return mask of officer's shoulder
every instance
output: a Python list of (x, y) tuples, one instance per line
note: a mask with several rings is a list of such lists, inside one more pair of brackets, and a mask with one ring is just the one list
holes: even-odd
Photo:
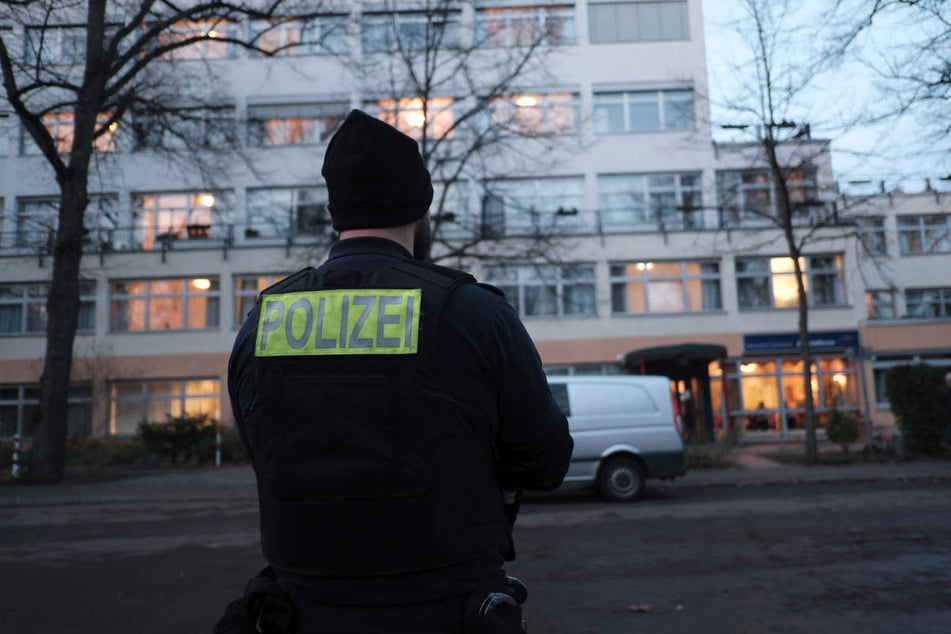
[(306, 267), (282, 279), (261, 291), (257, 297), (257, 302), (260, 302), (262, 296), (268, 294), (274, 294), (290, 288), (313, 272), (313, 267)]
[(398, 264), (396, 268), (406, 273), (446, 287), (455, 287), (472, 283), (476, 281), (471, 274), (455, 269), (431, 263), (412, 261), (405, 261)]

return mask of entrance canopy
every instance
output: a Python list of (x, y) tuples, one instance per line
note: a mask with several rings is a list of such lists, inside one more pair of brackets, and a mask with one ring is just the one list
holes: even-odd
[(653, 347), (630, 351), (622, 357), (621, 364), (628, 372), (637, 373), (642, 373), (650, 366), (656, 368), (662, 367), (671, 369), (676, 368), (681, 370), (675, 374), (694, 374), (688, 370), (697, 366), (703, 366), (703, 374), (706, 374), (706, 365), (713, 361), (726, 357), (727, 353), (726, 347), (718, 344), (685, 343), (681, 344)]

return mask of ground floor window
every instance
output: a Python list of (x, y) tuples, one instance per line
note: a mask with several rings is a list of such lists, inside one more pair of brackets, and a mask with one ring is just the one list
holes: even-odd
[(880, 410), (890, 410), (890, 402), (885, 388), (887, 372), (894, 367), (904, 365), (912, 365), (923, 363), (951, 371), (951, 355), (933, 354), (929, 355), (911, 355), (888, 357), (882, 356), (876, 357), (873, 363), (874, 381), (874, 388), (876, 408)]
[[(40, 386), (36, 384), (30, 385), (0, 385), (0, 438), (8, 439), (17, 434), (22, 438), (30, 438), (40, 415)], [(74, 439), (87, 437), (91, 434), (92, 418), (92, 387), (88, 384), (76, 384), (69, 387), (67, 414), (67, 438)]]
[(183, 379), (163, 379), (144, 381), (130, 381), (116, 382), (110, 385), (110, 433), (114, 435), (131, 435), (135, 433), (139, 422), (163, 422), (169, 416), (208, 414), (213, 418), (220, 420), (220, 381), (212, 378), (185, 378)]
[[(725, 419), (731, 427), (737, 427), (747, 432), (777, 432), (784, 437), (788, 432), (804, 428), (806, 389), (804, 377), (804, 364), (801, 358), (793, 357), (764, 358), (758, 357), (726, 362), (724, 368), (711, 369), (711, 392), (713, 409), (721, 426)], [(823, 427), (829, 412), (834, 409), (858, 411), (858, 378), (855, 367), (847, 358), (836, 356), (815, 357), (811, 367), (812, 374), (810, 385), (817, 418), (817, 427)]]
[(622, 369), (620, 365), (616, 363), (596, 363), (592, 364), (554, 365), (545, 367), (546, 374), (551, 375), (613, 375), (622, 374)]

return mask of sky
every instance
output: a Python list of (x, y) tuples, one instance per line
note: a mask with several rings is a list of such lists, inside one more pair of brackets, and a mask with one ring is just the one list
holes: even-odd
[[(840, 67), (814, 77), (799, 98), (789, 101), (784, 114), (793, 121), (810, 123), (813, 138), (830, 139), (835, 177), (844, 191), (861, 191), (885, 181), (888, 188), (900, 186), (907, 191), (920, 191), (929, 177), (936, 188), (951, 190), (951, 181), (938, 180), (951, 174), (951, 154), (948, 143), (939, 146), (928, 140), (929, 129), (920, 118), (910, 116), (876, 125), (862, 122), (868, 111), (881, 101), (880, 80), (872, 69), (876, 62), (916, 34), (905, 20), (893, 20), (863, 39), (859, 51), (867, 64), (854, 59)], [(739, 0), (703, 0), (704, 19), (714, 136), (719, 140), (739, 140), (737, 133), (719, 129), (723, 123), (745, 123), (742, 114), (725, 107), (751, 83), (750, 49), (737, 29), (743, 29), (743, 12)], [(781, 45), (779, 58), (795, 69), (797, 58), (804, 59), (821, 39), (822, 28), (817, 15), (830, 4), (828, 0), (791, 0), (790, 5), (796, 9), (789, 23), (791, 39)], [(857, 181), (872, 181), (872, 186)]]

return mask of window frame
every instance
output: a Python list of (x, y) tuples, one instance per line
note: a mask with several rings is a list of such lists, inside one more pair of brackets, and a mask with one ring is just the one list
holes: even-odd
[[(776, 185), (768, 169), (741, 169), (737, 170), (717, 170), (715, 177), (721, 227), (775, 227), (779, 221)], [(818, 170), (810, 168), (790, 170), (785, 174), (786, 185), (793, 208), (791, 221), (794, 226), (812, 225), (818, 216), (816, 208), (822, 209), (824, 204), (819, 198)], [(748, 204), (748, 199), (755, 201)]]
[(434, 96), (428, 98), (425, 110), (422, 99), (417, 97), (382, 98), (365, 102), (365, 107), (369, 114), (394, 127), (408, 136), (418, 141), (425, 137), (432, 140), (451, 139), (461, 132), (456, 127), (457, 112), (457, 98), (449, 96)]
[[(504, 291), (508, 301), (523, 319), (561, 317), (597, 317), (595, 266), (592, 262), (557, 265), (504, 265), (489, 267), (486, 271), (486, 281)], [(551, 300), (555, 312), (529, 312), (532, 308), (529, 304), (528, 294), (532, 291), (543, 291), (547, 289), (555, 297)], [(589, 301), (580, 302), (573, 304), (568, 292), (573, 289), (587, 295)], [(581, 310), (576, 312), (568, 308), (576, 304)], [(539, 305), (545, 307), (543, 300)]]
[[(15, 425), (14, 434), (18, 434), (21, 440), (31, 439), (35, 423), (29, 420), (31, 411), (38, 416), (40, 401), (40, 384), (10, 384), (0, 384), (0, 412), (14, 410)], [(89, 436), (91, 429), (76, 429), (73, 415), (80, 408), (84, 419), (91, 423), (94, 398), (92, 384), (84, 382), (70, 382), (67, 395), (67, 437), (71, 439)], [(13, 435), (4, 435), (3, 414), (0, 413), (0, 439), (12, 439)], [(16, 390), (16, 395), (11, 398), (12, 390)]]
[[(755, 256), (735, 258), (735, 279), (738, 309), (742, 312), (765, 310), (789, 310), (798, 308), (798, 296), (793, 295), (777, 305), (777, 289), (791, 289), (795, 292), (795, 273), (790, 256)], [(804, 284), (809, 306), (813, 308), (840, 308), (848, 306), (844, 275), (844, 255), (837, 254), (811, 254), (800, 257), (804, 278)], [(814, 280), (820, 277), (833, 277), (835, 302), (816, 304), (813, 289), (819, 286)], [(744, 304), (743, 285), (755, 289), (759, 286), (757, 295), (767, 297), (770, 302), (766, 305)], [(823, 268), (813, 261), (832, 257), (838, 265), (832, 268)], [(767, 267), (741, 272), (741, 264), (754, 264), (765, 263)]]
[[(527, 91), (510, 95), (494, 97), (489, 104), (488, 115), (493, 130), (510, 130), (519, 135), (532, 137), (579, 134), (580, 130), (580, 94), (576, 92), (535, 92)], [(570, 126), (559, 125), (557, 111), (570, 111)]]
[[(360, 40), (362, 52), (370, 54), (391, 53), (399, 50), (412, 51), (425, 50), (429, 45), (430, 32), (428, 24), (441, 25), (443, 32), (434, 42), (442, 49), (451, 49), (460, 47), (462, 34), (461, 23), (461, 10), (455, 9), (447, 12), (444, 20), (437, 19), (435, 14), (424, 11), (368, 11), (362, 14), (360, 22)], [(422, 36), (427, 41), (421, 42), (419, 32), (413, 32), (422, 25)], [(380, 38), (378, 42), (374, 41), (374, 37)]]
[[(244, 321), (248, 312), (253, 308), (261, 291), (286, 278), (290, 274), (284, 273), (278, 274), (236, 274), (232, 277), (234, 328), (239, 329)], [(248, 281), (253, 281), (255, 285), (254, 289), (242, 288), (241, 284)]]
[[(951, 318), (951, 286), (946, 287), (935, 287), (905, 288), (904, 294), (905, 300), (905, 317), (909, 319), (944, 319)], [(935, 309), (934, 314), (924, 315), (914, 314), (912, 310), (912, 304), (924, 306), (930, 306)], [(930, 293), (936, 293), (937, 297), (932, 300), (926, 300), (926, 295)], [(914, 300), (909, 295), (918, 295)]]
[[(704, 228), (702, 190), (702, 174), (695, 172), (597, 174), (598, 200), (598, 212), (601, 224), (606, 231), (627, 229), (653, 231), (662, 230), (698, 230)], [(680, 203), (672, 208), (656, 206), (655, 202), (662, 196), (671, 194)], [(629, 205), (623, 206), (608, 201), (628, 197), (633, 202)], [(660, 180), (673, 178), (673, 187), (663, 185)], [(642, 202), (641, 210), (636, 203), (637, 198)], [(697, 204), (691, 204), (691, 198), (695, 198)]]
[[(0, 283), (0, 290), (13, 291), (10, 296), (0, 295), (0, 308), (13, 314), (12, 307), (19, 306), (18, 328), (14, 330), (0, 329), (0, 337), (10, 337), (40, 335), (46, 335), (47, 318), (46, 307), (51, 283), (42, 282), (20, 282)], [(77, 327), (77, 333), (86, 334), (95, 332), (96, 279), (80, 279), (79, 284), (79, 309)], [(31, 328), (31, 322), (37, 325)]]
[[(590, 43), (594, 45), (603, 44), (690, 41), (690, 29), (688, 4), (686, 0), (652, 0), (648, 2), (588, 2), (588, 26)], [(664, 23), (663, 9), (675, 6), (679, 10), (677, 24)], [(660, 28), (655, 32), (641, 32), (641, 24), (656, 23)], [(620, 31), (629, 24), (634, 24), (631, 35), (625, 37)], [(601, 32), (599, 26), (604, 23), (611, 24), (611, 31)], [(598, 12), (604, 12), (603, 20), (599, 18)], [(670, 30), (669, 34), (665, 35), (665, 30)], [(649, 12), (654, 10), (653, 16)], [(612, 14), (608, 15), (610, 9)]]
[[(577, 43), (577, 24), (574, 4), (552, 2), (548, 5), (478, 7), (475, 12), (474, 21), (474, 43), (477, 48), (510, 48), (541, 45), (550, 46), (572, 45)], [(526, 45), (520, 38), (521, 32), (514, 28), (514, 23), (532, 23), (531, 29), (534, 36)], [(562, 31), (565, 35), (558, 37), (553, 34), (553, 24), (570, 25)], [(492, 32), (486, 27), (489, 22), (500, 22), (496, 31)]]
[[(683, 86), (658, 89), (594, 90), (592, 97), (592, 117), (595, 135), (602, 135), (635, 133), (688, 132), (696, 129), (696, 97), (693, 87)], [(687, 120), (687, 125), (674, 127), (668, 120), (668, 104), (673, 104), (678, 102), (689, 103), (689, 108), (684, 107), (684, 112), (690, 116), (682, 117)], [(645, 127), (636, 123), (633, 116), (634, 106), (653, 106), (653, 114), (656, 118), (656, 126), (652, 125)], [(612, 123), (618, 113), (611, 117), (610, 109), (620, 109), (621, 119), (621, 127), (615, 127)], [(689, 95), (689, 98), (676, 99), (676, 95)]]
[[(349, 110), (349, 103), (344, 101), (324, 102), (316, 102), (281, 104), (251, 104), (247, 106), (247, 141), (249, 146), (265, 148), (295, 145), (310, 145), (326, 143), (346, 117)], [(303, 133), (302, 138), (294, 138), (294, 131), (299, 128)], [(277, 134), (277, 139), (272, 135), (271, 129)]]
[[(147, 278), (112, 279), (109, 283), (110, 334), (148, 334), (163, 333), (204, 332), (220, 330), (222, 293), (219, 275), (209, 275), (207, 276)], [(152, 326), (152, 307), (155, 302), (172, 304), (176, 299), (179, 303), (173, 308), (180, 316), (181, 326), (160, 328)], [(204, 299), (205, 325), (200, 327), (189, 327), (189, 314), (191, 301)], [(142, 302), (142, 329), (134, 329), (130, 326), (133, 302)], [(181, 282), (181, 291), (153, 291), (153, 285), (157, 284)], [(127, 288), (132, 285), (141, 285), (142, 292), (124, 292), (118, 288), (123, 285)], [(195, 285), (196, 280), (207, 280), (211, 285), (207, 290), (198, 289)], [(126, 327), (119, 327), (120, 313), (125, 313)], [(214, 320), (208, 320), (209, 310), (214, 307)]]
[[(328, 237), (332, 234), (332, 220), (327, 209), (329, 199), (327, 189), (320, 186), (300, 187), (274, 187), (250, 188), (246, 191), (245, 238), (284, 238), (291, 235), (318, 235)], [(280, 199), (285, 196), (289, 198), (285, 201)], [(305, 213), (312, 214), (305, 217)]]
[(951, 253), (951, 213), (945, 214), (930, 214), (902, 215), (896, 217), (899, 252), (899, 256), (908, 256), (942, 254)]
[[(664, 314), (699, 314), (723, 311), (722, 270), (719, 260), (707, 258), (692, 260), (646, 262), (642, 261), (610, 261), (609, 266), (609, 283), (611, 295), (611, 316), (633, 315), (638, 316)], [(651, 283), (655, 287), (673, 283), (679, 284), (681, 310), (651, 310)], [(641, 295), (644, 311), (630, 310), (631, 300), (627, 292), (624, 295), (625, 310), (617, 310), (617, 289), (633, 292), (638, 289), (631, 285), (638, 285)], [(699, 284), (701, 307), (697, 309), (691, 309), (690, 287), (692, 282)], [(705, 290), (710, 283), (715, 283), (716, 306), (708, 307), (702, 305), (706, 303)], [(658, 265), (679, 266), (677, 274), (651, 273)], [(691, 265), (698, 265), (700, 271), (693, 273), (689, 270)], [(704, 271), (704, 266), (715, 265), (716, 271)], [(618, 273), (617, 268), (624, 268), (624, 273)], [(636, 273), (628, 271), (633, 266)]]
[[(256, 39), (256, 47), (270, 52), (271, 56), (284, 57), (344, 54), (349, 52), (349, 22), (350, 18), (348, 14), (326, 14), (306, 19), (292, 18), (277, 18), (270, 20), (254, 20), (249, 25), (249, 36)], [(272, 48), (268, 48), (267, 44), (275, 34), (279, 42)], [(342, 40), (337, 39), (342, 33)], [(263, 57), (265, 53), (258, 53)]]
[(897, 317), (895, 293), (893, 289), (868, 289), (864, 292), (866, 307), (866, 318), (869, 320), (885, 320), (894, 319)]
[[(164, 402), (173, 403), (178, 400), (178, 413), (172, 406), (166, 410), (166, 415), (209, 413), (213, 419), (220, 420), (221, 408), (222, 387), (220, 378), (212, 376), (199, 376), (195, 377), (152, 378), (141, 380), (121, 380), (109, 382), (108, 404), (109, 410), (109, 436), (126, 436), (135, 434), (137, 429), (125, 430), (118, 430), (118, 409), (121, 403), (141, 403), (142, 417), (133, 424), (137, 425), (141, 421), (162, 422), (149, 420), (150, 404), (155, 403), (160, 404)], [(188, 401), (212, 400), (216, 403), (214, 412), (188, 410)], [(216, 392), (206, 392), (188, 393), (189, 383), (203, 383), (210, 382), (215, 385)], [(180, 389), (177, 394), (157, 394), (153, 397), (149, 391), (149, 386), (172, 385)], [(136, 386), (140, 386), (140, 398), (119, 395), (120, 386)]]
[[(206, 190), (197, 191), (136, 192), (133, 196), (133, 209), (136, 220), (134, 230), (139, 248), (146, 251), (163, 248), (169, 241), (213, 238), (224, 234), (229, 230), (228, 219), (234, 206), (232, 193), (228, 191)], [(189, 227), (201, 227), (203, 231), (192, 235)], [(174, 204), (180, 201), (185, 203), (181, 205)], [(168, 224), (162, 224), (166, 219)]]

